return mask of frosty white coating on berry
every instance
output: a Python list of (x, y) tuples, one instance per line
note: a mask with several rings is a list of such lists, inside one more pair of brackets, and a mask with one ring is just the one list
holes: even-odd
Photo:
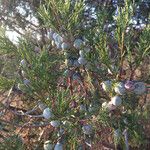
[(65, 50), (69, 49), (69, 45), (67, 43), (63, 42), (61, 45), (61, 49), (64, 50)]
[(80, 107), (80, 111), (86, 111), (86, 106), (83, 104), (81, 104)]
[(30, 84), (30, 80), (26, 79), (24, 79), (23, 83), (27, 86)]
[(116, 109), (116, 106), (112, 104), (111, 100), (110, 103), (109, 101), (106, 107), (108, 111), (112, 111)]
[(63, 41), (63, 39), (58, 33), (55, 37), (55, 42), (62, 43)]
[(107, 102), (103, 102), (102, 104), (102, 108), (106, 108), (107, 106)]
[(146, 90), (145, 84), (142, 82), (137, 82), (133, 85), (135, 86), (134, 93), (138, 95), (144, 94)]
[(53, 146), (54, 147), (51, 141), (49, 140), (45, 142), (44, 143), (44, 150), (53, 150)]
[(63, 144), (62, 144), (59, 142), (58, 141), (54, 148), (54, 150), (63, 150)]
[(25, 71), (23, 70), (22, 69), (21, 73), (23, 77), (26, 75)]
[(53, 39), (51, 42), (52, 47), (53, 46), (55, 46), (55, 41)]
[(111, 65), (111, 68), (108, 68), (108, 73), (112, 75), (114, 71), (115, 73), (117, 71), (117, 67), (115, 65)]
[(74, 45), (73, 46), (77, 49), (81, 48), (83, 45), (83, 41), (81, 39), (77, 39), (74, 41)]
[(73, 65), (75, 67), (79, 67), (80, 65), (78, 61), (79, 60), (74, 60)]
[(119, 138), (121, 135), (120, 131), (121, 130), (118, 129), (114, 130), (114, 136), (115, 138)]
[(54, 31), (53, 33), (52, 29), (50, 29), (47, 34), (47, 37), (52, 40), (53, 38)]
[(88, 135), (92, 134), (93, 130), (91, 125), (84, 125), (82, 128), (84, 134)]
[(55, 120), (50, 122), (51, 126), (52, 126), (56, 128), (60, 126), (60, 122), (61, 121)]
[(84, 57), (84, 53), (86, 53), (82, 50), (80, 50), (79, 53), (80, 56), (83, 57)]
[(44, 108), (43, 115), (43, 116), (45, 119), (49, 119), (53, 116), (50, 108), (46, 108), (45, 110)]
[(53, 33), (53, 40), (55, 41), (58, 34), (57, 33)]
[(119, 96), (115, 96), (111, 98), (111, 101), (114, 106), (120, 106), (122, 102), (122, 100)]
[(61, 43), (57, 42), (55, 42), (57, 49), (61, 49)]
[(84, 65), (88, 62), (84, 59), (86, 58), (80, 57), (78, 59), (79, 64)]
[(124, 84), (122, 82), (118, 82), (120, 83), (115, 84), (114, 90), (117, 94), (121, 95), (125, 94), (126, 90)]
[(133, 81), (128, 81), (130, 80), (126, 81), (125, 86), (126, 90), (131, 91), (135, 89), (135, 86)]
[(110, 91), (112, 87), (112, 82), (109, 80), (105, 81), (103, 81), (102, 84), (101, 84), (104, 91)]
[(23, 60), (21, 60), (20, 65), (24, 67), (26, 66), (26, 62), (23, 58)]

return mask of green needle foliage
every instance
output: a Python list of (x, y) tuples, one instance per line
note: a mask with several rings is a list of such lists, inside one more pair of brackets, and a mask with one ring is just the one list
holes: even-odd
[[(75, 2), (68, 0), (45, 0), (46, 4), (39, 6), (38, 15), (43, 22), (42, 28), (46, 29), (49, 34), (52, 30), (53, 34), (50, 38), (47, 34), (47, 43), (38, 48), (38, 53), (35, 49), (36, 45), (28, 39), (21, 38), (17, 46), (15, 46), (5, 37), (1, 37), (0, 48), (6, 50), (7, 53), (14, 50), (17, 63), (17, 73), (14, 73), (14, 78), (10, 80), (0, 75), (0, 89), (7, 89), (11, 86), (15, 86), (19, 90), (29, 99), (29, 108), (40, 101), (45, 106), (40, 113), (44, 115), (45, 108), (49, 108), (53, 116), (37, 120), (39, 124), (46, 123), (50, 123), (55, 120), (60, 122), (59, 127), (55, 127), (49, 137), (53, 144), (59, 142), (63, 144), (64, 149), (78, 149), (81, 147), (89, 148), (87, 141), (91, 141), (93, 147), (99, 142), (107, 141), (111, 139), (111, 143), (114, 143), (115, 147), (120, 144), (124, 150), (127, 146), (127, 141), (123, 133), (126, 129), (128, 134), (128, 146), (138, 148), (146, 142), (142, 120), (149, 121), (148, 109), (144, 109), (145, 105), (144, 100), (148, 90), (145, 83), (149, 79), (142, 79), (139, 81), (134, 77), (135, 71), (143, 62), (147, 58), (149, 58), (150, 50), (149, 42), (150, 34), (150, 27), (146, 24), (144, 28), (138, 30), (134, 28), (131, 22), (137, 5), (132, 1), (128, 0), (117, 6), (117, 15), (115, 15), (114, 8), (104, 4), (95, 9), (91, 20), (86, 18), (84, 14), (88, 7), (87, 3), (81, 0)], [(135, 94), (140, 91), (135, 91), (137, 83), (143, 83), (144, 89), (141, 95)], [(131, 81), (135, 88), (128, 90), (125, 86), (127, 81)], [(121, 105), (117, 100), (113, 103), (114, 96), (121, 97)], [(103, 81), (110, 81), (112, 85), (106, 85), (106, 90)], [(123, 85), (123, 87), (115, 89), (120, 81)], [(140, 102), (143, 95), (143, 106)], [(119, 131), (118, 136), (113, 134)], [(86, 52), (88, 47), (90, 52)], [(107, 106), (103, 106), (105, 101)], [(113, 12), (111, 16), (109, 12)], [(61, 134), (59, 130), (63, 130)], [(3, 55), (6, 52), (2, 51)], [(122, 72), (124, 71), (126, 75)]]

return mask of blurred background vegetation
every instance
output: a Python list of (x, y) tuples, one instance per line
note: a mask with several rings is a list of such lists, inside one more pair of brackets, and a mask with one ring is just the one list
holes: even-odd
[[(20, 68), (20, 63), (21, 59), (28, 58), (29, 64), (33, 63), (32, 70), (30, 68), (26, 70), (28, 76), (30, 74), (30, 81), (35, 84), (29, 89), (25, 88), (24, 90), (29, 93), (25, 96), (20, 94), (18, 98), (18, 93), (13, 97), (15, 100), (22, 99), (26, 104), (21, 105), (25, 110), (31, 109), (37, 101), (37, 99), (40, 99), (49, 106), (53, 105), (48, 100), (47, 95), (52, 99), (58, 98), (60, 105), (55, 108), (56, 112), (56, 115), (63, 118), (65, 110), (68, 107), (69, 103), (64, 103), (66, 99), (68, 101), (75, 98), (70, 96), (67, 91), (65, 93), (57, 93), (56, 89), (58, 85), (56, 81), (62, 76), (64, 69), (63, 61), (65, 60), (65, 56), (61, 53), (52, 48), (49, 40), (47, 37), (47, 30), (51, 27), (60, 34), (66, 34), (71, 35), (81, 37), (83, 33), (89, 41), (90, 45), (100, 43), (95, 50), (89, 58), (89, 60), (95, 59), (99, 61), (96, 54), (101, 54), (100, 48), (102, 50), (105, 43), (101, 42), (105, 38), (105, 34), (101, 36), (97, 35), (96, 25), (103, 27), (113, 23), (114, 19), (112, 14), (115, 14), (116, 9), (116, 5), (121, 6), (125, 5), (123, 0), (114, 1), (116, 0), (85, 0), (84, 2), (87, 6), (85, 10), (78, 15), (79, 7), (71, 13), (73, 14), (77, 12), (69, 21), (67, 19), (69, 15), (71, 16), (70, 10), (64, 5), (62, 7), (62, 0), (58, 3), (59, 9), (58, 14), (62, 20), (59, 25), (56, 18), (54, 21), (55, 15), (53, 13), (54, 3), (50, 4), (48, 0), (0, 0), (0, 24), (1, 25), (0, 32), (0, 92), (2, 101), (5, 96), (9, 94), (8, 92), (10, 89), (15, 91), (16, 83), (20, 82), (22, 84), (19, 74)], [(132, 62), (134, 67), (136, 68), (136, 79), (144, 81), (149, 85), (150, 83), (149, 77), (150, 73), (149, 69), (150, 65), (149, 63), (150, 45), (149, 41), (150, 37), (149, 19), (150, 7), (150, 1), (132, 0), (134, 8), (133, 15), (138, 25), (142, 21), (148, 27), (141, 32), (139, 31), (131, 30), (124, 42), (132, 49), (135, 48), (136, 62)], [(27, 145), (24, 145), (23, 141), (18, 133), (20, 131), (14, 132), (8, 127), (6, 122), (3, 122), (0, 126), (0, 130), (5, 132), (0, 134), (0, 138), (4, 139), (0, 147), (1, 150), (9, 149), (8, 150), (38, 149), (38, 148), (42, 149), (42, 140), (37, 141), (33, 140), (36, 135), (28, 129), (28, 138), (25, 137)], [(135, 137), (131, 142), (137, 149), (136, 144), (138, 143), (143, 146), (142, 140), (138, 131), (139, 126), (132, 126), (135, 121), (131, 121), (131, 128), (138, 133), (133, 133)], [(137, 112), (136, 111), (128, 117), (134, 118), (136, 122), (141, 116), (146, 118), (149, 117), (147, 109), (144, 114), (140, 114), (136, 117)], [(99, 119), (102, 123), (109, 122), (105, 113), (102, 113)], [(22, 117), (12, 117), (10, 112), (9, 116), (16, 120), (12, 123), (18, 122), (18, 124), (23, 124)], [(37, 47), (41, 49), (42, 53), (38, 56), (32, 51)], [(9, 37), (14, 35), (18, 36), (12, 41)], [(68, 140), (78, 142), (68, 135)], [(104, 57), (104, 62), (111, 64), (111, 62)], [(92, 98), (93, 100), (98, 94), (94, 91), (91, 92), (96, 93)], [(2, 111), (3, 105), (1, 102), (0, 108)], [(99, 28), (100, 32), (103, 32), (103, 28)], [(126, 50), (130, 57), (130, 50)], [(76, 16), (80, 17), (74, 22)], [(99, 73), (103, 70), (95, 70)], [(107, 29), (110, 36), (109, 28), (105, 28)], [(51, 6), (49, 11), (47, 6)], [(63, 29), (64, 25), (67, 32)], [(48, 130), (45, 126), (44, 131)], [(116, 27), (112, 26), (111, 30)], [(110, 43), (112, 39), (108, 39)], [(72, 49), (71, 53), (75, 53)], [(10, 135), (6, 133), (10, 131)], [(137, 39), (140, 44), (137, 44)], [(64, 107), (64, 110), (59, 108)], [(104, 75), (103, 78), (107, 78)], [(97, 36), (97, 38), (92, 38)], [(70, 130), (74, 127), (72, 126)], [(97, 15), (97, 18), (94, 16)], [(55, 1), (59, 2), (59, 0)], [(38, 75), (40, 75), (38, 79)], [(67, 110), (66, 115), (67, 117)]]

